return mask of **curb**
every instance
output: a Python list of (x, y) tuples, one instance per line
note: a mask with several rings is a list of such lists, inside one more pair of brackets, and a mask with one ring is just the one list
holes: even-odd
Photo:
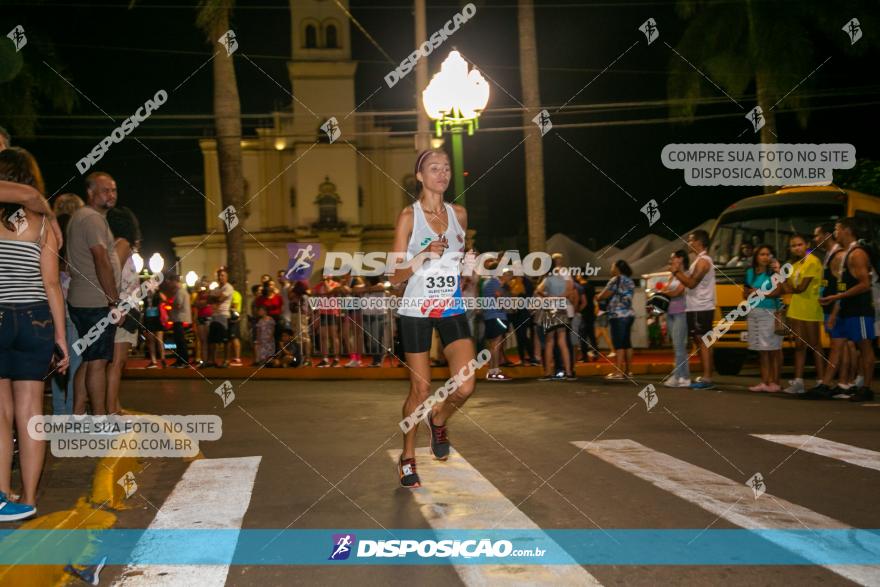
[[(139, 457), (121, 455), (109, 457), (103, 457), (99, 460), (94, 479), (90, 498), (90, 502), (95, 505), (102, 505), (106, 503), (111, 508), (115, 510), (123, 510), (132, 508), (126, 503), (128, 498), (122, 485), (117, 482), (128, 472), (138, 473), (143, 470)], [(162, 422), (162, 418), (156, 415), (127, 410), (127, 414), (143, 417)], [(181, 458), (186, 462), (204, 458), (204, 454), (200, 451), (196, 456)], [(185, 433), (167, 433), (170, 438), (189, 438)], [(127, 437), (134, 437), (133, 433)]]
[[(55, 512), (24, 523), (15, 531), (42, 530), (99, 530), (112, 528), (118, 518), (113, 513), (94, 508), (84, 497), (80, 497), (74, 509)], [(0, 585), (49, 585), (60, 586), (66, 584), (71, 577), (65, 570), (63, 565), (7, 565), (0, 568)]]

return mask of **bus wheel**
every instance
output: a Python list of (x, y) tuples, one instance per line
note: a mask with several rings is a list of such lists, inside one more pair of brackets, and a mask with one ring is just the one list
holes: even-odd
[(715, 367), (719, 374), (724, 375), (738, 375), (745, 361), (747, 354), (746, 349), (715, 349), (714, 358)]

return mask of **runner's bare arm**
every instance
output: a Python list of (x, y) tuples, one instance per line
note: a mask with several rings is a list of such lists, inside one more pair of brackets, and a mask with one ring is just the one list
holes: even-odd
[(396, 223), (394, 241), (388, 261), (390, 263), (394, 263), (395, 270), (390, 276), (389, 280), (393, 285), (397, 285), (410, 278), (413, 272), (411, 267), (396, 267), (404, 259), (414, 224), (414, 214), (412, 206), (407, 206), (401, 212)]

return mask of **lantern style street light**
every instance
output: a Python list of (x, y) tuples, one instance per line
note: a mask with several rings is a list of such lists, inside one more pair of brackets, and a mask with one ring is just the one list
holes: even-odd
[(159, 253), (154, 253), (149, 259), (148, 264), (151, 272), (156, 273), (160, 272), (164, 267), (164, 260)]
[(468, 70), (468, 64), (458, 51), (452, 51), (442, 64), (440, 72), (434, 75), (429, 84), (422, 93), (422, 101), (427, 115), (435, 121), (436, 137), (442, 137), (444, 127), (449, 131), (452, 141), (455, 201), (460, 199), (463, 206), (465, 202), (462, 196), (464, 189), (463, 148), (462, 135), (466, 129), (468, 135), (472, 135), (478, 127), (478, 117), (487, 104), (489, 97), (489, 85), (477, 69)]
[(185, 275), (185, 281), (186, 285), (190, 288), (194, 287), (198, 279), (198, 275), (195, 271), (191, 270)]

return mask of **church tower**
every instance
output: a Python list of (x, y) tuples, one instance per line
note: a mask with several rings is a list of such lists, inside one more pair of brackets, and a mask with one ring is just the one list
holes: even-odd
[[(362, 223), (360, 219), (357, 140), (345, 134), (355, 129), (355, 73), (358, 65), (351, 59), (350, 29), (348, 17), (336, 2), (329, 0), (291, 0), (291, 26), (292, 38), (291, 59), (288, 69), (293, 96), (293, 117), (284, 124), (285, 139), (297, 163), (295, 186), (295, 225), (299, 227), (332, 228), (322, 224), (318, 201), (320, 185), (332, 182), (338, 195), (337, 228), (343, 225), (357, 231)], [(331, 143), (327, 133), (320, 127), (334, 117), (340, 135)], [(342, 0), (342, 4), (347, 8), (348, 0)]]
[[(323, 251), (367, 252), (389, 250), (393, 240), (393, 224), (402, 207), (412, 202), (414, 152), (412, 136), (392, 136), (390, 127), (376, 123), (383, 117), (371, 111), (369, 100), (356, 101), (355, 80), (357, 65), (351, 55), (351, 32), (347, 0), (290, 0), (291, 50), (288, 71), (290, 90), (276, 87), (279, 100), (288, 100), (291, 108), (265, 115), (273, 124), (256, 130), (256, 136), (242, 137), (242, 156), (246, 206), (237, 212), (247, 233), (245, 244), (248, 284), (256, 283), (262, 274), (274, 275), (288, 266), (287, 243), (320, 243)], [(218, 160), (214, 138), (199, 141), (204, 160), (206, 225), (210, 234), (173, 237), (177, 257), (183, 259), (180, 270), (207, 275), (226, 262), (224, 226), (218, 216), (223, 208), (220, 190)], [(331, 137), (321, 128), (334, 118), (337, 131)], [(406, 92), (402, 83), (393, 89), (383, 87), (382, 91)], [(254, 67), (245, 60), (237, 62), (237, 67)], [(376, 84), (385, 84), (377, 74)]]

